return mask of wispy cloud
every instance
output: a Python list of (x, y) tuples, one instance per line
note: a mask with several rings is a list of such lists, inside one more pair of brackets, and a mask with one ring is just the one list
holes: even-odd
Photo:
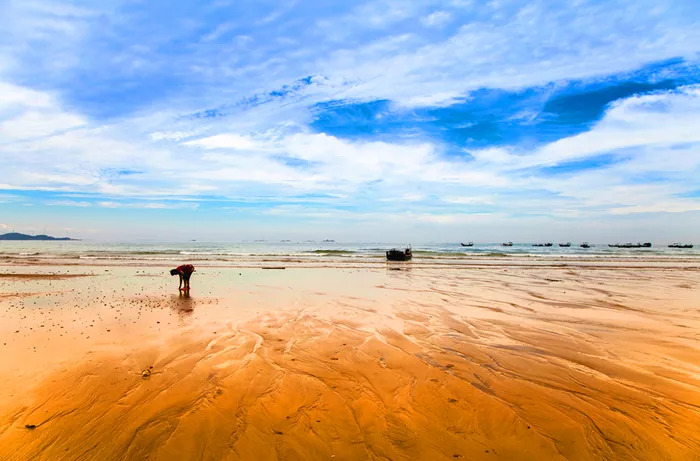
[(49, 206), (70, 207), (88, 207), (92, 205), (88, 202), (84, 201), (60, 200), (53, 200), (45, 203)]
[(425, 26), (430, 27), (440, 27), (451, 21), (453, 18), (452, 14), (446, 11), (436, 11), (421, 19), (421, 21)]

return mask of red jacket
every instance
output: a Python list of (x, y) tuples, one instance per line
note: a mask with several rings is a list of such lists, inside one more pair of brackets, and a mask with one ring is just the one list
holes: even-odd
[(180, 274), (185, 275), (191, 275), (195, 270), (194, 266), (190, 264), (185, 264), (187, 265), (182, 265), (177, 267), (176, 269)]

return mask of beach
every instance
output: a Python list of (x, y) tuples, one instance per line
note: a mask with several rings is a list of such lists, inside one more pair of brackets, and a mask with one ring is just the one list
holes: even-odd
[(221, 261), (205, 256), (198, 259), (189, 298), (177, 293), (177, 280), (166, 272), (177, 264), (158, 259), (37, 257), (32, 254), (3, 259), (0, 268), (0, 459), (257, 459), (392, 459), (572, 459), (700, 459), (700, 258), (653, 256), (530, 257), (478, 255), (458, 260), (444, 256), (391, 264), (378, 258), (355, 258), (326, 253), (312, 257), (265, 255)]

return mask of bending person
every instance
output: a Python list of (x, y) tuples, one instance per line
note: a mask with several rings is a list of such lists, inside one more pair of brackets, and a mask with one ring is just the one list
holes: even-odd
[[(179, 275), (179, 291), (189, 292), (190, 288), (190, 278), (192, 274), (195, 270), (194, 266), (190, 264), (185, 264), (178, 267), (170, 271), (171, 276)], [(183, 287), (183, 281), (184, 283), (184, 290)]]

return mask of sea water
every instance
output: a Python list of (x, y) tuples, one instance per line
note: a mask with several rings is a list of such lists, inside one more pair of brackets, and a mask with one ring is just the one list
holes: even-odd
[(234, 262), (253, 257), (270, 259), (296, 257), (307, 259), (337, 259), (342, 258), (369, 259), (384, 258), (385, 251), (392, 248), (412, 247), (415, 259), (425, 259), (496, 258), (505, 256), (558, 257), (582, 258), (587, 257), (653, 258), (657, 257), (674, 258), (700, 258), (700, 248), (686, 249), (668, 248), (666, 244), (653, 246), (649, 248), (613, 248), (605, 244), (591, 244), (591, 248), (583, 248), (574, 243), (569, 247), (561, 247), (556, 243), (550, 247), (536, 247), (529, 243), (516, 243), (507, 247), (499, 243), (475, 243), (470, 247), (463, 247), (458, 243), (377, 242), (294, 241), (191, 242), (103, 242), (83, 240), (79, 241), (0, 241), (0, 259), (57, 260), (137, 260), (168, 261), (209, 261)]

